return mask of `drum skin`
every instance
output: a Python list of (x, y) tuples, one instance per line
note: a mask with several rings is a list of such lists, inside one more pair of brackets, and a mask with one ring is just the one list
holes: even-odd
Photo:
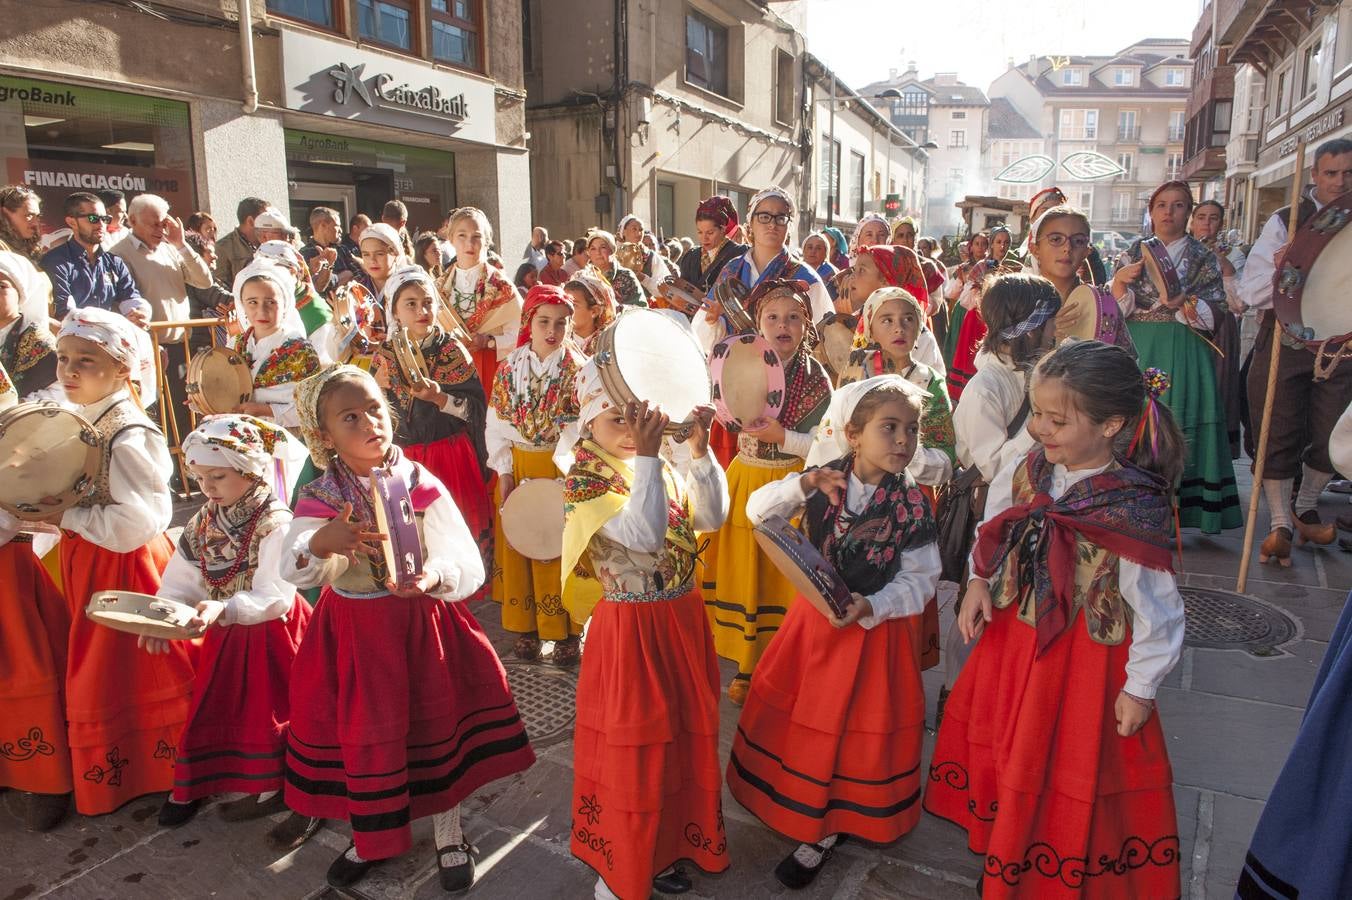
[(595, 359), (606, 392), (617, 407), (622, 408), (632, 401), (658, 406), (672, 420), (666, 431), (673, 434), (688, 432), (693, 423), (695, 407), (710, 403), (711, 389), (704, 353), (690, 331), (659, 311), (635, 308), (628, 309), (597, 336)]
[(502, 531), (509, 545), (524, 557), (543, 562), (561, 558), (564, 527), (564, 485), (556, 479), (538, 478), (524, 480), (513, 491), (502, 507)]
[[(20, 404), (0, 413), (0, 507), (20, 519), (33, 521), (74, 506), (92, 488), (100, 463), (98, 437), (91, 424), (78, 414), (51, 402)], [(56, 498), (57, 504), (39, 504), (44, 497)]]
[(86, 607), (86, 616), (94, 622), (117, 631), (161, 639), (192, 639), (200, 636), (203, 629), (188, 627), (186, 623), (196, 616), (195, 608), (177, 601), (134, 592), (109, 590), (94, 593)]
[(745, 428), (757, 420), (766, 421), (777, 418), (785, 401), (785, 372), (774, 348), (760, 335), (744, 334), (727, 338), (715, 345), (710, 358), (710, 374), (713, 385), (713, 397), (716, 414), (725, 427)]
[(205, 415), (231, 413), (250, 398), (253, 389), (252, 374), (250, 368), (241, 355), (225, 347), (210, 347), (202, 350), (193, 356), (188, 365), (186, 393), (200, 412)]
[(1316, 351), (1326, 343), (1341, 344), (1352, 338), (1352, 304), (1347, 303), (1347, 287), (1352, 281), (1352, 209), (1352, 192), (1337, 198), (1321, 210), (1296, 232), (1281, 268), (1274, 276), (1276, 313), (1287, 333)]
[(780, 516), (770, 516), (754, 526), (754, 537), (763, 552), (808, 602), (826, 617), (842, 618), (852, 600), (851, 592), (830, 563), (819, 552), (799, 529)]

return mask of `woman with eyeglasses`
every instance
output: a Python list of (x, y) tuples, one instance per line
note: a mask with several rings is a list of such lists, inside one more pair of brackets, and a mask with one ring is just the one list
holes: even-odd
[[(1084, 211), (1068, 206), (1057, 206), (1046, 210), (1031, 226), (1029, 243), (1030, 265), (1033, 271), (1052, 282), (1062, 299), (1062, 307), (1056, 316), (1055, 336), (1058, 341), (1072, 335), (1090, 336), (1105, 343), (1117, 344), (1135, 355), (1135, 349), (1116, 301), (1106, 288), (1099, 288), (1083, 280), (1083, 265), (1092, 250), (1090, 223)], [(1095, 305), (1068, 302), (1072, 293), (1084, 283), (1094, 287)]]

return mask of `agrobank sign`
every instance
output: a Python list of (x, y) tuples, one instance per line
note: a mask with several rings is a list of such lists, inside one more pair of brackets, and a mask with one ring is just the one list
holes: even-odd
[(283, 73), (286, 84), (285, 104), (290, 109), (356, 122), (395, 127), (480, 143), (494, 143), (495, 133), (492, 83), (433, 66), (366, 51), (349, 44), (284, 29), (282, 36)]

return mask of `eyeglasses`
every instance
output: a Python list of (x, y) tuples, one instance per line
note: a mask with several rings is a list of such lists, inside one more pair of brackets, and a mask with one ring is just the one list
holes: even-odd
[(757, 212), (751, 217), (758, 223), (764, 225), (774, 225), (780, 227), (785, 227), (792, 221), (792, 217), (788, 214), (773, 214), (766, 212)]
[(106, 225), (113, 223), (113, 217), (109, 215), (100, 215), (92, 213), (77, 217), (91, 224), (97, 224), (101, 222)]
[(1052, 233), (1045, 236), (1045, 239), (1049, 246), (1056, 248), (1064, 247), (1068, 242), (1073, 249), (1084, 249), (1090, 245), (1090, 236), (1083, 234), (1067, 235), (1060, 233)]

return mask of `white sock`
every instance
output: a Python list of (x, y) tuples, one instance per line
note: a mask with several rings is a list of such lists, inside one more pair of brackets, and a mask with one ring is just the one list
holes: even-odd
[(1262, 483), (1262, 487), (1270, 515), (1270, 531), (1283, 527), (1289, 531), (1293, 530), (1292, 521), (1290, 512), (1291, 504), (1291, 495), (1294, 479), (1265, 479)]
[(264, 792), (258, 795), (256, 802), (259, 804), (267, 803), (280, 792), (275, 790)]
[(1333, 477), (1332, 473), (1319, 472), (1307, 465), (1303, 465), (1302, 482), (1294, 503), (1294, 508), (1297, 515), (1317, 509), (1320, 496)]
[(594, 891), (594, 896), (595, 900), (619, 900), (618, 896), (610, 890), (602, 878), (598, 877)]
[(464, 842), (459, 805), (446, 812), (434, 815), (433, 820), (435, 844), (439, 850), (457, 848)]
[[(821, 865), (824, 858), (824, 851), (829, 850), (836, 844), (839, 836), (834, 834), (828, 836), (817, 842), (817, 846), (807, 843), (801, 843), (794, 853), (794, 859), (807, 868), (814, 869)], [(823, 850), (817, 850), (818, 845)]]
[(345, 852), (344, 857), (351, 862), (358, 863), (366, 861), (356, 852), (355, 844)]
[(193, 801), (189, 800), (179, 801), (170, 796), (168, 800), (171, 804), (178, 805), (188, 805)]

